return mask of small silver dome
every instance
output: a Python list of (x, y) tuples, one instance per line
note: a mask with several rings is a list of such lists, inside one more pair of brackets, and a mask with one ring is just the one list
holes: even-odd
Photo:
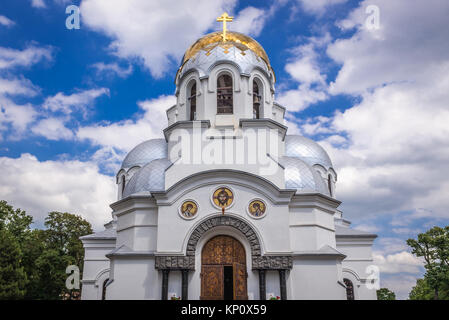
[(126, 185), (123, 194), (123, 198), (136, 193), (147, 191), (149, 192), (154, 191), (165, 191), (165, 171), (172, 163), (167, 159), (156, 159), (147, 164), (136, 172), (131, 179)]
[(127, 155), (123, 161), (121, 168), (130, 168), (134, 166), (139, 166), (141, 167), (150, 162), (156, 159), (160, 159), (167, 158), (167, 142), (163, 139), (152, 139), (141, 143), (132, 149)]
[(305, 137), (297, 135), (287, 135), (285, 139), (285, 156), (299, 158), (311, 166), (319, 164), (328, 169), (332, 167), (332, 163), (330, 158), (324, 148), (314, 141)]
[(329, 196), (329, 191), (325, 186), (324, 182), (319, 173), (315, 170), (312, 167), (302, 160), (294, 157), (281, 157), (279, 162), (284, 168), (285, 183), (285, 187), (289, 189), (295, 189), (299, 192), (318, 192)]

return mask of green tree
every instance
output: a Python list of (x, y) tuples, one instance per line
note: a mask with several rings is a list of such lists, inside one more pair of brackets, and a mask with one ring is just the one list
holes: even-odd
[(33, 221), (32, 217), (27, 215), (25, 211), (19, 209), (15, 209), (5, 201), (0, 201), (0, 299), (60, 299), (60, 294), (69, 293), (72, 297), (73, 291), (68, 291), (65, 286), (65, 281), (68, 276), (65, 272), (68, 265), (77, 265), (82, 273), (84, 254), (83, 247), (79, 237), (92, 233), (92, 228), (89, 222), (74, 214), (57, 212), (50, 212), (45, 221), (46, 230), (31, 230), (30, 226)]
[(379, 288), (381, 289), (377, 290), (377, 299), (380, 300), (396, 300), (396, 298), (395, 293), (391, 291), (387, 288)]
[(22, 265), (22, 254), (19, 243), (11, 232), (2, 228), (0, 231), (0, 299), (22, 299), (25, 294), (25, 287), (27, 283), (27, 279), (26, 274)]
[(46, 231), (48, 247), (59, 251), (61, 255), (67, 255), (73, 257), (77, 266), (82, 270), (84, 255), (84, 251), (82, 243), (79, 239), (82, 236), (93, 233), (92, 228), (90, 223), (82, 218), (81, 216), (68, 213), (54, 212), (50, 212), (48, 216), (45, 220)]
[(0, 204), (0, 230), (7, 230), (21, 243), (28, 235), (30, 231), (30, 226), (34, 220), (31, 216), (27, 215), (25, 211), (18, 209), (14, 210), (14, 208), (5, 201), (1, 199)]
[(408, 239), (407, 243), (412, 249), (413, 254), (424, 259), (426, 272), (424, 276), (425, 282), (425, 287), (423, 282), (417, 284), (416, 292), (412, 293), (416, 296), (428, 286), (433, 292), (433, 299), (437, 300), (447, 296), (446, 288), (449, 280), (449, 225), (444, 228), (438, 227), (434, 227), (426, 232), (418, 234), (417, 239)]

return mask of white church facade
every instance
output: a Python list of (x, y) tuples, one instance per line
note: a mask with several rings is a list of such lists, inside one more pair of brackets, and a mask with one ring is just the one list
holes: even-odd
[(168, 126), (163, 131), (164, 138), (144, 141), (127, 154), (117, 175), (118, 200), (111, 204), (112, 219), (101, 232), (82, 237), (85, 253), (82, 287), (82, 299), (233, 299), (237, 300), (296, 299), (376, 299), (376, 290), (367, 286), (372, 280), (366, 269), (373, 264), (371, 249), (376, 235), (350, 228), (350, 222), (343, 218), (336, 190), (337, 174), (327, 153), (319, 144), (305, 137), (289, 134), (284, 122), (285, 108), (274, 101), (275, 75), (266, 53), (260, 44), (246, 35), (225, 30), (203, 36), (186, 51), (176, 77), (176, 104), (167, 109)]

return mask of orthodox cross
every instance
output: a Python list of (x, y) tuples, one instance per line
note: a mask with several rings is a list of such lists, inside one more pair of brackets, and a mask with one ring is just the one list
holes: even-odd
[(229, 22), (231, 22), (233, 19), (233, 17), (228, 15), (225, 11), (222, 15), (223, 16), (218, 17), (216, 21), (219, 22), (223, 22), (223, 32), (222, 36), (223, 38), (223, 42), (227, 41), (226, 40), (226, 35), (227, 27), (226, 23)]

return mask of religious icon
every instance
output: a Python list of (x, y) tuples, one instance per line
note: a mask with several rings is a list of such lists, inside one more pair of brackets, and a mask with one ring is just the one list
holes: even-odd
[(254, 217), (258, 218), (263, 216), (264, 215), (266, 210), (266, 206), (264, 202), (260, 200), (254, 200), (249, 204), (248, 209), (249, 213)]
[(198, 206), (194, 201), (188, 200), (183, 203), (181, 207), (181, 214), (186, 218), (193, 218), (196, 214), (198, 210)]
[(219, 187), (213, 194), (213, 201), (215, 205), (221, 208), (225, 208), (229, 207), (232, 203), (234, 199), (232, 191), (228, 188), (224, 187)]

